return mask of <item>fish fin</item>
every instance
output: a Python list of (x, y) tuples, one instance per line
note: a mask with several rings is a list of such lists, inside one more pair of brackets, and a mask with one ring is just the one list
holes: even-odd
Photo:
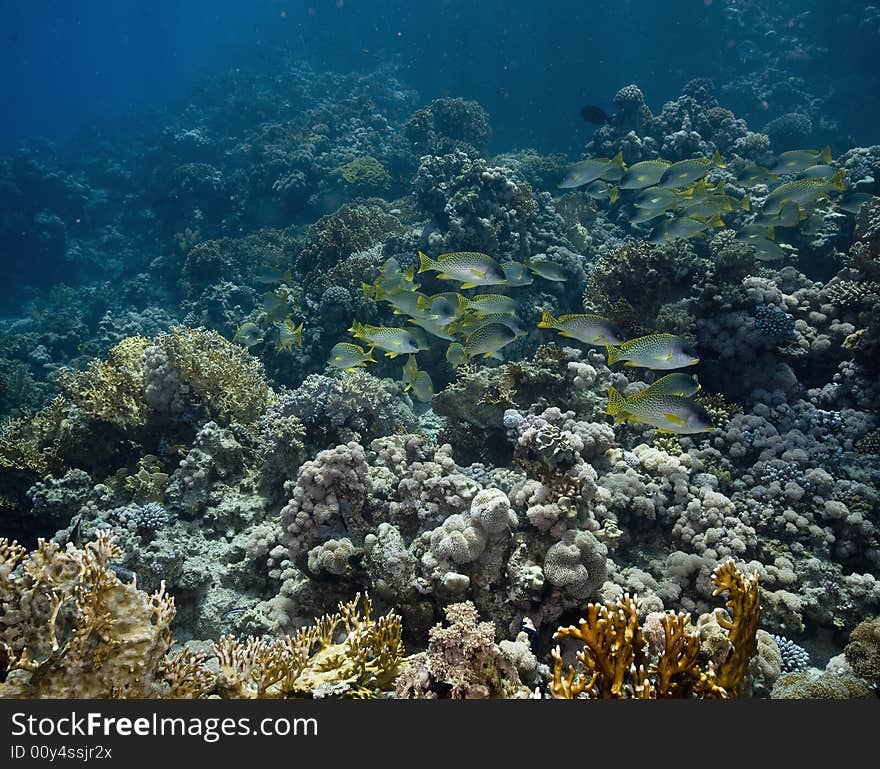
[(401, 353), (391, 352), (387, 352), (386, 351), (385, 356), (390, 358), (393, 359), (397, 357)]
[(620, 358), (620, 352), (621, 351), (609, 344), (605, 344), (608, 363), (609, 367), (610, 366), (617, 362)]
[(686, 423), (686, 420), (683, 418), (670, 412), (663, 413), (663, 417), (674, 424), (678, 425), (682, 425)]
[[(460, 287), (462, 289), (467, 289), (474, 288), (478, 287), (478, 284), (472, 283), (462, 283)], [(444, 278), (444, 275), (439, 275), (438, 278)], [(446, 279), (450, 279), (452, 277), (447, 275)]]
[(726, 168), (726, 164), (723, 160), (718, 150), (716, 149), (712, 157), (712, 161), (715, 166), (721, 168)]
[(823, 149), (819, 155), (819, 160), (826, 164), (830, 163), (832, 160), (831, 150), (830, 145), (826, 145)]
[(420, 267), (418, 271), (419, 274), (423, 272), (428, 271), (435, 269), (435, 265), (433, 261), (429, 257), (419, 250), (418, 254), (420, 262)]
[(622, 415), (625, 411), (626, 400), (613, 386), (609, 386), (608, 395), (608, 400), (606, 408), (606, 413), (610, 415)]
[(553, 317), (551, 313), (547, 311), (543, 311), (541, 319), (537, 325), (540, 328), (554, 328), (557, 323), (557, 319)]

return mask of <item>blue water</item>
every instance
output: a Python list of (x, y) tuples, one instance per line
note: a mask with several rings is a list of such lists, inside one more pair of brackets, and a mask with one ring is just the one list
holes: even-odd
[[(581, 103), (609, 104), (613, 92), (630, 82), (639, 83), (653, 109), (675, 96), (682, 84), (694, 77), (722, 77), (732, 69), (750, 70), (750, 51), (778, 48), (779, 55), (792, 47), (785, 36), (796, 31), (826, 51), (794, 63), (794, 70), (813, 70), (824, 80), (837, 75), (840, 92), (826, 93), (846, 134), (865, 138), (880, 115), (875, 47), (880, 41), (879, 27), (859, 22), (862, 3), (802, 2), (774, 3), (775, 12), (794, 26), (762, 31), (731, 21), (731, 10), (755, 4), (700, 0), (586, 2), (563, 0), (548, 3), (451, 0), (421, 4), (402, 0), (224, 1), (125, 0), (112, 3), (89, 0), (73, 3), (39, 0), (26, 3), (7, 0), (0, 5), (0, 96), (4, 117), (0, 125), (0, 149), (26, 137), (67, 138), (83, 123), (120, 116), (134, 109), (157, 108), (182, 95), (200, 74), (255, 61), (279, 46), (320, 67), (347, 71), (392, 61), (402, 68), (408, 83), (426, 98), (446, 94), (478, 99), (492, 114), (497, 146), (533, 145), (545, 150), (564, 151), (580, 145), (590, 129), (576, 120)], [(775, 105), (747, 104), (754, 117), (774, 117)]]

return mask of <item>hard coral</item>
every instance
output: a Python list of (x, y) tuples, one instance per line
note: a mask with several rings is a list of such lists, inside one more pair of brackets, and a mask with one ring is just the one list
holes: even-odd
[(492, 622), (480, 622), (476, 608), (470, 601), (448, 605), (445, 610), (447, 626), (437, 623), (429, 632), (428, 651), (414, 656), (398, 678), (395, 686), (397, 697), (408, 699), (467, 699), (510, 698), (525, 696), (528, 692), (522, 685), (516, 668), (495, 643), (495, 628)]
[(371, 156), (361, 156), (350, 161), (341, 166), (334, 171), (348, 186), (362, 194), (375, 194), (390, 188), (392, 179), (385, 167), (375, 158)]
[(31, 553), (8, 539), (0, 539), (0, 660), (0, 697), (37, 698), (116, 698), (199, 697), (206, 693), (214, 682), (198, 658), (188, 655), (168, 657), (172, 641), (170, 625), (175, 613), (174, 600), (161, 589), (151, 596), (139, 590), (133, 580), (129, 585), (120, 581), (109, 565), (123, 555), (108, 532), (99, 532), (97, 539), (80, 550), (69, 544), (65, 550), (43, 539)]
[(391, 689), (404, 658), (401, 618), (391, 612), (375, 621), (372, 617), (372, 604), (369, 597), (358, 594), (352, 602), (340, 603), (338, 612), (320, 617), (314, 625), (301, 629), (291, 636), (275, 639), (250, 638), (243, 643), (227, 635), (214, 645), (220, 664), (219, 688), (220, 696), (245, 699), (307, 697), (367, 698)]
[(199, 399), (210, 416), (222, 422), (236, 421), (246, 424), (255, 422), (272, 402), (273, 396), (264, 376), (262, 364), (244, 349), (230, 342), (215, 332), (200, 328), (174, 327), (158, 340), (179, 378)]
[(106, 360), (95, 361), (83, 372), (67, 370), (60, 375), (58, 383), (62, 393), (83, 416), (122, 427), (141, 426), (146, 422), (148, 407), (143, 397), (144, 379), (143, 361), (146, 348), (152, 343), (148, 338), (136, 336), (125, 338), (109, 351)]
[(581, 668), (565, 667), (559, 645), (552, 652), (554, 666), (551, 692), (555, 698), (569, 699), (582, 697), (607, 699), (638, 698), (646, 699), (691, 697), (722, 698), (738, 694), (750, 661), (757, 651), (756, 633), (759, 614), (757, 575), (745, 577), (730, 560), (719, 566), (712, 575), (716, 593), (729, 592), (728, 608), (735, 612), (732, 620), (721, 616), (717, 621), (726, 632), (731, 649), (717, 669), (701, 658), (700, 632), (690, 621), (690, 614), (668, 612), (660, 617), (655, 645), (657, 653), (652, 657), (646, 637), (646, 628), (640, 623), (638, 598), (625, 594), (612, 603), (588, 605), (578, 626), (560, 627), (554, 635), (554, 639), (575, 638), (584, 644), (576, 656)]

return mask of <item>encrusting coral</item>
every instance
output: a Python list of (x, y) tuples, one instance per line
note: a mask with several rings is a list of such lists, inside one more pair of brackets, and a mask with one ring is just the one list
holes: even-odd
[[(716, 594), (728, 591), (727, 607), (734, 613), (732, 618), (718, 617), (718, 622), (727, 632), (731, 646), (727, 656), (716, 669), (712, 662), (701, 661), (701, 638), (699, 628), (692, 624), (690, 614), (667, 612), (660, 616), (652, 631), (640, 622), (638, 598), (625, 593), (613, 603), (590, 603), (586, 608), (586, 618), (581, 619), (578, 626), (559, 627), (553, 639), (573, 638), (583, 643), (576, 656), (580, 669), (569, 665), (566, 669), (561, 648), (557, 646), (552, 652), (554, 667), (550, 689), (556, 699), (591, 698), (589, 699), (724, 698), (736, 695), (757, 650), (756, 632), (760, 613), (756, 575), (745, 577), (730, 560), (718, 566), (712, 576)], [(651, 655), (651, 646), (655, 646), (656, 656)], [(654, 636), (649, 644), (648, 633)]]

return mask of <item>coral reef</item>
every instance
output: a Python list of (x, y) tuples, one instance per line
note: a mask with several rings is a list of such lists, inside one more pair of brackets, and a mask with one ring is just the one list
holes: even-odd
[[(505, 698), (868, 697), (878, 694), (877, 616), (880, 611), (880, 200), (880, 145), (858, 147), (835, 126), (847, 110), (827, 111), (835, 91), (802, 60), (820, 54), (815, 20), (759, 4), (706, 5), (732, 42), (709, 72), (651, 111), (661, 93), (631, 83), (616, 91), (610, 116), (587, 139), (583, 159), (611, 169), (598, 182), (567, 188), (568, 158), (536, 133), (492, 156), (516, 125), (492, 125), (484, 105), (448, 95), (426, 103), (399, 81), (393, 64), (352, 74), (321, 72), (289, 58), (208, 78), (180, 104), (144, 119), (138, 131), (84, 129), (81, 148), (29, 141), (0, 157), (0, 251), (8, 255), (0, 331), (0, 696)], [(629, 400), (658, 382), (665, 371), (615, 363), (599, 338), (556, 337), (539, 319), (583, 312), (600, 315), (622, 340), (662, 332), (678, 335), (698, 352), (687, 380), (708, 420), (702, 433), (678, 433), (608, 417), (610, 387)], [(644, 160), (681, 161), (701, 177), (673, 193), (654, 219), (690, 223), (699, 233), (679, 238), (641, 220), (640, 191), (618, 183), (617, 153), (630, 166)], [(503, 264), (507, 279), (472, 289), (420, 267), (419, 250), (432, 259), (453, 251), (480, 252)], [(357, 324), (420, 334), (412, 357), (379, 344), (348, 369), (330, 354)], [(514, 338), (486, 358), (457, 351), (482, 324), (508, 329)], [(711, 197), (716, 216), (681, 214)], [(552, 650), (554, 631), (580, 648)], [(415, 371), (431, 379), (430, 391), (414, 386)], [(447, 306), (454, 318), (442, 328), (433, 323)], [(863, 39), (841, 13), (854, 47)], [(865, 12), (858, 22), (876, 30), (876, 16)]]

